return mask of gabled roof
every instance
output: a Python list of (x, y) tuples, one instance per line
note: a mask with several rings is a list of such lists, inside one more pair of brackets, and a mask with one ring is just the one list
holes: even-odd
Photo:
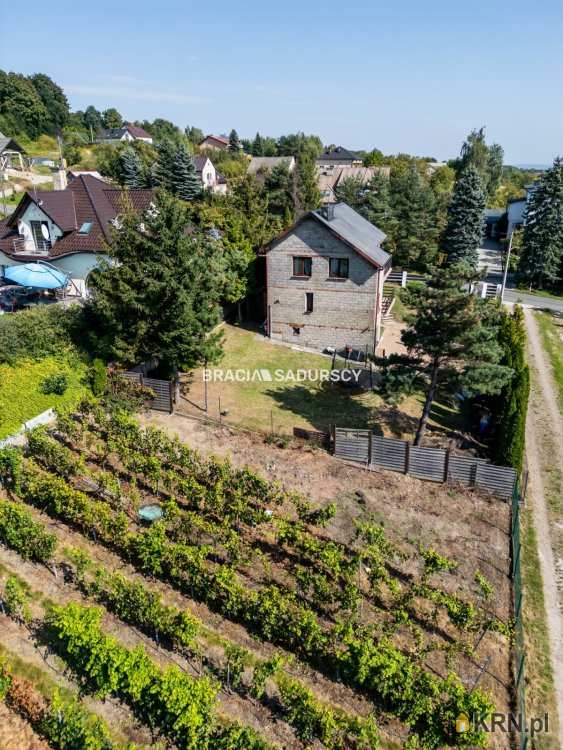
[(145, 130), (139, 127), (129, 123), (124, 123), (123, 127), (102, 129), (100, 133), (100, 140), (121, 140), (121, 139), (127, 131), (135, 138), (142, 139), (140, 138), (152, 139), (152, 136)]
[[(0, 249), (9, 255), (14, 253), (13, 240), (18, 238), (18, 220), (30, 203), (35, 202), (41, 209), (63, 232), (63, 236), (54, 243), (49, 257), (58, 257), (78, 252), (102, 252), (106, 241), (111, 238), (111, 221), (130, 206), (137, 211), (146, 210), (153, 198), (152, 190), (123, 190), (111, 187), (105, 182), (90, 175), (80, 175), (71, 181), (67, 189), (60, 191), (41, 191), (27, 192), (12, 215), (0, 225)], [(88, 233), (81, 234), (80, 229), (87, 221), (92, 225)]]
[(355, 153), (341, 146), (338, 146), (331, 150), (327, 148), (318, 158), (318, 160), (327, 161), (335, 160), (336, 161), (342, 160), (361, 161), (361, 157)]
[(270, 171), (276, 166), (282, 163), (286, 162), (291, 172), (295, 166), (295, 158), (292, 156), (252, 156), (249, 163), (247, 172), (250, 174), (255, 174), (260, 171)]
[(212, 163), (208, 156), (194, 156), (193, 159), (196, 170), (200, 175), (208, 160)]
[(16, 140), (10, 137), (6, 136), (0, 131), (0, 153), (7, 150), (17, 151), (21, 153), (26, 153), (24, 149), (18, 144)]
[(222, 136), (218, 136), (210, 134), (206, 135), (199, 145), (201, 145), (205, 143), (208, 139), (217, 141), (218, 142), (223, 145), (228, 146), (230, 142), (228, 138)]
[(142, 128), (133, 124), (129, 123), (125, 123), (124, 127), (133, 137), (137, 138), (141, 138), (152, 139), (152, 135)]
[(386, 238), (386, 234), (368, 221), (348, 205), (343, 202), (312, 211), (306, 214), (271, 243), (267, 250), (276, 245), (293, 231), (299, 225), (305, 221), (313, 219), (317, 221), (325, 227), (335, 236), (354, 250), (367, 261), (377, 268), (385, 268), (391, 260), (391, 255), (382, 249), (381, 245)]

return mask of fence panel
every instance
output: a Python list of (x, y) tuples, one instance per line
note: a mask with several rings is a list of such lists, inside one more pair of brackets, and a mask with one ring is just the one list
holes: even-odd
[(471, 457), (451, 455), (449, 459), (448, 470), (448, 481), (469, 485), (475, 485), (476, 466), (478, 462), (475, 458)]
[(429, 448), (412, 446), (410, 449), (409, 474), (416, 477), (435, 481), (444, 482), (445, 470), (446, 450), (439, 448)]
[(358, 430), (339, 428), (335, 428), (335, 446), (334, 451), (336, 456), (350, 460), (369, 463), (370, 430)]
[(476, 467), (475, 481), (475, 485), (486, 489), (508, 501), (512, 496), (515, 489), (517, 478), (517, 473), (515, 469), (508, 467), (501, 467), (479, 462)]
[(167, 381), (143, 377), (142, 381), (143, 385), (154, 391), (155, 397), (151, 404), (151, 408), (172, 413), (173, 409), (173, 384), (171, 381)]
[(371, 460), (372, 464), (381, 466), (396, 471), (405, 472), (407, 452), (407, 442), (403, 440), (373, 436), (372, 441), (372, 455)]

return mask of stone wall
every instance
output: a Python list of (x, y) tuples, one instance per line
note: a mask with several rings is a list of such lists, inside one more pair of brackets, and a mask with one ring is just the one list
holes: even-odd
[[(376, 344), (376, 304), (383, 279), (382, 273), (313, 218), (300, 223), (287, 237), (269, 250), (267, 257), (268, 311), (271, 338), (321, 350), (327, 347), (342, 348), (346, 346), (373, 352)], [(347, 258), (349, 262), (349, 277), (345, 279), (329, 278), (329, 261), (330, 257)], [(305, 256), (312, 258), (312, 274), (310, 278), (293, 278), (293, 256)], [(313, 292), (313, 312), (306, 313), (306, 292)]]

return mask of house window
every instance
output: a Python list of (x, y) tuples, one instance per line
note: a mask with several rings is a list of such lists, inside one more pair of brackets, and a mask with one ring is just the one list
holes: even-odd
[(349, 263), (348, 259), (344, 258), (329, 258), (329, 276), (332, 278), (348, 278), (349, 274)]
[(50, 235), (48, 222), (44, 221), (32, 220), (30, 224), (36, 250), (42, 251), (51, 249)]
[(312, 259), (309, 257), (297, 257), (297, 256), (293, 258), (293, 276), (298, 277), (311, 277), (312, 271)]
[(300, 334), (300, 327), (298, 326), (292, 326), (293, 334), (295, 336), (299, 336)]
[(313, 311), (313, 293), (307, 292), (306, 295), (306, 312), (308, 313), (312, 313)]

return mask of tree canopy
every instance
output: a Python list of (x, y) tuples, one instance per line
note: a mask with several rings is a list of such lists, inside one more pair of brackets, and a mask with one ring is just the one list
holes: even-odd
[(444, 233), (443, 244), (449, 264), (464, 262), (476, 269), (478, 260), (478, 251), (483, 239), (485, 227), (485, 211), (486, 199), (481, 178), (476, 168), (469, 164), (459, 176), (456, 182), (452, 199), (448, 211), (448, 222)]

